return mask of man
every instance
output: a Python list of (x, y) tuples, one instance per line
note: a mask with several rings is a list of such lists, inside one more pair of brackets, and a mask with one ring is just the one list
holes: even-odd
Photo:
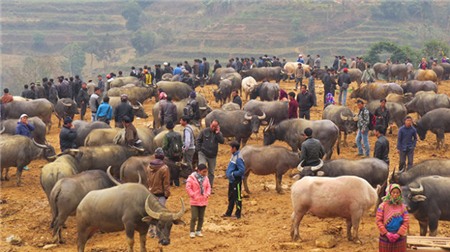
[(241, 110), (242, 106), (242, 100), (240, 96), (239, 95), (238, 90), (234, 89), (231, 94), (232, 96), (232, 102), (238, 104)]
[(294, 92), (290, 92), (289, 95), (288, 113), (288, 117), (289, 119), (298, 118), (298, 103), (295, 99), (295, 94)]
[(346, 106), (347, 92), (347, 90), (351, 82), (350, 76), (348, 73), (348, 68), (344, 68), (343, 71), (344, 72), (340, 74), (338, 80), (338, 84), (340, 88), (339, 97), (339, 104), (345, 106)]
[(100, 88), (99, 87), (95, 87), (94, 89), (94, 93), (90, 96), (89, 103), (89, 104), (91, 111), (91, 120), (92, 122), (96, 121), (96, 116), (97, 110), (99, 106), (99, 102), (98, 101), (100, 97), (101, 92), (102, 92)]
[[(17, 123), (15, 134), (25, 136), (29, 138), (32, 138), (32, 131), (34, 131), (35, 127), (31, 124), (28, 123), (28, 115), (26, 114), (22, 114), (20, 117), (19, 121)], [(26, 166), (22, 169), (27, 171), (30, 169)], [(20, 173), (22, 172), (21, 170)]]
[(217, 60), (216, 58), (213, 70), (213, 72), (214, 74), (217, 69), (222, 67), (221, 63), (220, 65), (218, 58)]
[(183, 145), (182, 149), (183, 153), (183, 160), (189, 167), (191, 171), (193, 168), (193, 157), (195, 153), (195, 138), (192, 126), (189, 124), (190, 120), (191, 119), (187, 116), (183, 116), (180, 120), (180, 124), (184, 127), (183, 132)]
[(310, 76), (308, 82), (308, 91), (311, 95), (313, 99), (314, 106), (317, 106), (317, 99), (315, 91), (315, 83), (316, 73), (313, 71)]
[(385, 136), (385, 128), (381, 125), (377, 125), (374, 130), (374, 133), (377, 138), (377, 140), (375, 144), (375, 147), (373, 157), (382, 160), (388, 164), (389, 167), (389, 142)]
[(316, 59), (314, 61), (314, 68), (316, 69), (320, 69), (321, 65), (321, 61), (320, 56), (321, 55), (317, 54)]
[(381, 126), (384, 128), (384, 132), (386, 132), (387, 129), (389, 124), (390, 117), (390, 113), (388, 109), (386, 107), (386, 98), (385, 100), (384, 98), (380, 100), (380, 107), (378, 107), (375, 111), (374, 115), (376, 118), (376, 122), (375, 126)]
[(307, 91), (306, 86), (307, 85), (301, 85), (301, 91), (297, 96), (297, 101), (299, 108), (299, 118), (304, 118), (308, 120), (310, 120), (310, 108), (313, 106), (314, 102), (312, 95)]
[(133, 65), (131, 68), (130, 76), (137, 77), (137, 71)]
[(151, 86), (153, 83), (152, 75), (151, 74), (148, 69), (144, 69), (143, 73), (144, 75), (144, 82), (147, 87)]
[[(370, 153), (370, 148), (368, 138), (369, 127), (370, 119), (370, 115), (368, 110), (365, 106), (364, 101), (358, 98), (357, 103), (358, 109), (359, 109), (357, 125), (358, 130), (356, 138), (356, 144), (358, 148), (358, 156), (364, 156), (369, 157)], [(361, 142), (363, 142), (364, 146), (364, 150), (365, 152), (363, 154), (363, 150)]]
[(59, 137), (60, 139), (60, 146), (61, 152), (63, 152), (67, 149), (76, 148), (75, 142), (74, 142), (77, 136), (77, 133), (72, 122), (72, 118), (67, 116), (64, 120), (63, 128), (62, 126)]
[(220, 133), (220, 128), (219, 124), (217, 120), (213, 120), (210, 125), (210, 127), (202, 130), (198, 136), (196, 145), (199, 151), (198, 152), (199, 163), (207, 164), (208, 168), (208, 177), (212, 188), (213, 188), (214, 178), (214, 173), (216, 165), (216, 161), (218, 150), (218, 144), (224, 144), (224, 138), (221, 132)]
[[(164, 155), (168, 158), (168, 162), (169, 168), (171, 165), (175, 166), (175, 163), (181, 161), (183, 157), (183, 146), (182, 139), (181, 135), (173, 130), (175, 124), (170, 120), (166, 125), (168, 132), (163, 139), (163, 143), (162, 147), (164, 151)], [(172, 185), (174, 184), (177, 188), (179, 185), (179, 175), (180, 171), (173, 166), (170, 170), (170, 184)]]
[(154, 75), (155, 83), (156, 83), (160, 81), (161, 81), (163, 72), (162, 71), (161, 66), (160, 64), (156, 64), (155, 67), (155, 77)]
[(161, 126), (162, 126), (166, 125), (168, 121), (173, 121), (171, 122), (177, 121), (177, 109), (176, 105), (172, 102), (172, 97), (168, 95), (165, 103), (160, 103), (160, 114)]
[(302, 53), (301, 55), (300, 53), (297, 60), (298, 63), (304, 64), (305, 63), (303, 57)]
[(128, 100), (128, 96), (127, 94), (123, 94), (119, 97), (121, 97), (121, 103), (115, 108), (114, 112), (115, 118), (114, 117), (115, 123), (115, 127), (118, 128), (123, 128), (122, 120), (124, 116), (128, 116), (133, 122), (134, 118), (134, 114), (132, 106), (129, 104)]
[(97, 87), (100, 88), (100, 89), (102, 93), (105, 89), (105, 84), (102, 78), (102, 75), (99, 74), (97, 77), (98, 77), (98, 80)]
[(35, 93), (31, 90), (30, 90), (28, 85), (26, 83), (24, 86), (24, 90), (22, 92), (21, 96), (28, 99), (35, 99)]
[(308, 53), (307, 58), (306, 64), (312, 69), (313, 69), (314, 65), (314, 61), (311, 56), (311, 54), (310, 56)]
[(332, 68), (336, 71), (339, 69), (339, 56), (335, 56), (335, 58), (333, 62)]
[(364, 83), (369, 84), (374, 82), (374, 78), (375, 74), (374, 70), (371, 68), (370, 64), (368, 64), (366, 69), (363, 72), (363, 76), (362, 74), (361, 81)]
[(124, 141), (127, 146), (133, 146), (142, 151), (145, 151), (142, 147), (142, 141), (139, 139), (137, 131), (131, 120), (127, 115), (122, 118), (122, 122), (124, 130)]
[(4, 94), (1, 98), (1, 103), (4, 104), (12, 102), (14, 100), (12, 95), (9, 93), (9, 89), (8, 88), (4, 88)]
[(72, 99), (76, 99), (78, 96), (78, 94), (81, 88), (82, 84), (82, 82), (78, 74), (77, 76), (76, 74), (75, 78), (72, 83)]
[(104, 96), (102, 104), (98, 107), (96, 114), (96, 119), (97, 121), (101, 121), (106, 123), (109, 125), (112, 118), (113, 110), (110, 104), (109, 103), (110, 98), (108, 96)]
[(324, 86), (324, 92), (323, 99), (324, 105), (326, 102), (326, 97), (328, 93), (331, 93), (334, 97), (334, 84), (332, 83), (331, 76), (330, 74), (333, 68), (329, 68), (324, 74), (322, 77), (322, 82)]
[(189, 73), (192, 73), (192, 68), (188, 62), (189, 61), (185, 61), (184, 63), (184, 67), (186, 71), (187, 70)]
[(304, 131), (304, 135), (306, 138), (304, 142), (302, 143), (301, 147), (301, 151), (300, 162), (302, 162), (303, 160), (302, 166), (314, 166), (320, 164), (320, 162), (325, 153), (325, 150), (323, 146), (320, 142), (320, 141), (312, 137), (313, 131), (312, 129), (308, 127)]
[[(399, 170), (403, 172), (409, 170), (413, 164), (414, 152), (417, 140), (417, 133), (416, 129), (412, 125), (412, 119), (409, 115), (405, 119), (405, 124), (399, 129), (398, 134), (397, 146), (397, 150), (400, 155), (400, 159)], [(406, 156), (408, 159), (408, 166), (405, 168), (406, 160)]]
[(72, 98), (72, 88), (67, 80), (64, 79), (64, 76), (59, 76), (58, 79), (59, 83), (57, 87), (58, 91), (58, 94), (59, 98)]
[(89, 102), (89, 98), (90, 98), (88, 94), (87, 84), (84, 82), (83, 82), (77, 96), (76, 100), (80, 108), (80, 116), (81, 120), (84, 120), (84, 117), (86, 113), (87, 105)]
[(49, 92), (48, 99), (52, 104), (56, 105), (58, 98), (58, 91), (53, 81), (53, 79), (50, 79), (49, 83), (48, 81)]
[(293, 90), (297, 90), (298, 86), (298, 84), (302, 85), (302, 78), (303, 80), (304, 71), (301, 63), (298, 63), (298, 66), (296, 70), (295, 71), (295, 80), (296, 78), (295, 89)]
[(206, 57), (203, 57), (204, 72), (204, 76), (205, 78), (209, 77), (210, 67), (210, 63), (207, 61)]
[(231, 217), (235, 204), (236, 208), (235, 215), (236, 219), (240, 219), (242, 210), (242, 197), (241, 192), (242, 184), (242, 180), (244, 176), (245, 170), (244, 160), (243, 160), (239, 150), (241, 145), (236, 141), (232, 141), (230, 144), (231, 150), (232, 155), (230, 161), (226, 170), (226, 175), (229, 181), (228, 196), (228, 207), (226, 212), (222, 217)]

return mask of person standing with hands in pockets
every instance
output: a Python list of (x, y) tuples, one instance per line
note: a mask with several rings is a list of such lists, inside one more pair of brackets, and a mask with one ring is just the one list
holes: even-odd
[[(208, 199), (211, 194), (211, 188), (208, 177), (208, 170), (205, 164), (199, 164), (197, 170), (192, 173), (188, 178), (186, 182), (186, 190), (190, 198), (191, 211), (190, 232), (190, 238), (203, 237), (203, 234), (201, 233), (206, 207), (208, 203)], [(197, 221), (197, 229), (194, 228)]]
[(226, 176), (229, 180), (228, 201), (229, 201), (227, 210), (223, 217), (230, 217), (236, 204), (236, 210), (235, 215), (236, 219), (240, 219), (242, 210), (242, 198), (241, 191), (243, 176), (244, 178), (245, 168), (244, 161), (240, 152), (240, 143), (236, 141), (233, 141), (230, 143), (232, 155), (226, 171)]

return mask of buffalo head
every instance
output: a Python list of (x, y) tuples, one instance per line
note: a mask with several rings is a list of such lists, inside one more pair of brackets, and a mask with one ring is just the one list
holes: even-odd
[(268, 126), (265, 127), (263, 131), (264, 135), (264, 145), (269, 145), (275, 142), (276, 140), (276, 135), (275, 128), (273, 125), (273, 118), (272, 118), (269, 123)]
[(413, 213), (419, 209), (421, 203), (425, 201), (427, 198), (424, 194), (424, 189), (422, 184), (420, 183), (414, 182), (407, 185), (409, 186), (404, 186), (402, 189), (402, 195), (409, 212)]
[(324, 163), (322, 159), (320, 159), (320, 163), (318, 165), (314, 166), (302, 166), (304, 161), (305, 160), (301, 161), (297, 167), (300, 173), (300, 178), (304, 177), (305, 176), (324, 176), (325, 174), (325, 172), (320, 170), (322, 169)]
[(356, 131), (357, 129), (357, 125), (358, 117), (357, 115), (351, 116), (346, 116), (342, 114), (342, 111), (340, 114), (340, 119), (342, 120), (344, 128), (346, 133), (350, 133)]
[(37, 143), (33, 138), (32, 140), (33, 144), (39, 148), (43, 149), (43, 153), (42, 153), (44, 158), (48, 161), (54, 161), (56, 158), (56, 153), (54, 147), (52, 146), (47, 142), (45, 144), (41, 144)]
[(262, 119), (263, 121), (266, 117), (265, 113), (264, 112), (262, 116), (252, 115), (248, 114), (250, 113), (246, 113), (244, 116), (245, 121), (243, 121), (243, 124), (247, 124), (250, 123), (252, 130), (253, 133), (258, 133), (260, 125), (262, 124)]
[(132, 105), (133, 111), (135, 116), (142, 118), (148, 118), (148, 114), (144, 111), (143, 105), (139, 102), (137, 102), (137, 105)]
[(424, 141), (426, 136), (427, 130), (421, 125), (423, 124), (419, 121), (413, 126), (416, 128), (418, 136), (419, 136), (420, 140)]

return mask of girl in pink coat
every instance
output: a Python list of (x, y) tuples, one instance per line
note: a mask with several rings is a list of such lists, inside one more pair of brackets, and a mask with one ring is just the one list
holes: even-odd
[[(190, 198), (191, 211), (190, 232), (190, 237), (195, 238), (196, 236), (203, 237), (201, 231), (204, 219), (205, 212), (208, 202), (208, 198), (211, 193), (211, 188), (210, 183), (208, 177), (208, 170), (205, 164), (199, 164), (197, 170), (191, 174), (188, 178), (186, 182), (186, 189), (188, 194)], [(198, 219), (197, 227), (195, 230), (195, 225)]]

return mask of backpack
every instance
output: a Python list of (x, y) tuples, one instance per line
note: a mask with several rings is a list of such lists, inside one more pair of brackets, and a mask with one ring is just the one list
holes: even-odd
[(174, 160), (181, 160), (183, 155), (182, 154), (182, 148), (183, 144), (182, 142), (181, 135), (178, 133), (174, 132), (170, 132), (166, 134), (168, 145), (166, 150), (164, 150), (166, 156), (171, 159)]
[(194, 109), (192, 105), (192, 101), (189, 101), (185, 107), (184, 107), (183, 111), (183, 115), (188, 116), (189, 116), (190, 119), (194, 118)]
[(369, 120), (368, 129), (370, 130), (374, 130), (374, 128), (376, 124), (376, 116), (372, 113), (369, 110)]

